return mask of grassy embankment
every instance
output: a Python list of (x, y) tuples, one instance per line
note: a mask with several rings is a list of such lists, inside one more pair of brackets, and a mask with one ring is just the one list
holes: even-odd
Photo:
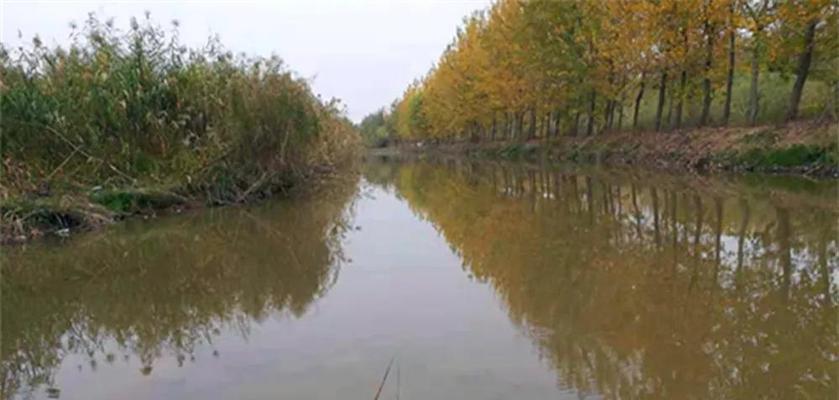
[(839, 126), (835, 123), (800, 122), (783, 125), (771, 125), (752, 127), (690, 128), (667, 133), (622, 131), (605, 133), (590, 137), (565, 137), (518, 142), (502, 141), (476, 143), (467, 141), (438, 143), (430, 142), (404, 142), (394, 147), (370, 149), (373, 155), (395, 155), (401, 153), (442, 153), (491, 158), (532, 160), (541, 159), (614, 165), (637, 165), (650, 168), (689, 171), (727, 171), (795, 174), (820, 177), (839, 177)]
[(586, 138), (569, 137), (550, 141), (534, 141), (523, 143), (492, 143), (480, 145), (464, 145), (462, 151), (477, 155), (506, 158), (545, 158), (557, 160), (592, 162), (622, 165), (631, 164), (663, 169), (711, 171), (742, 171), (772, 173), (788, 173), (814, 176), (839, 177), (839, 145), (837, 141), (837, 123), (800, 122), (778, 126), (741, 127), (689, 129), (667, 133), (643, 132), (618, 132)]
[(99, 225), (133, 214), (200, 205), (218, 205), (247, 202), (310, 183), (338, 165), (351, 159), (359, 138), (335, 101), (324, 102), (311, 91), (307, 82), (288, 70), (279, 58), (248, 57), (225, 50), (214, 37), (201, 49), (189, 49), (178, 42), (177, 24), (168, 32), (145, 17), (141, 22), (133, 21), (128, 32), (120, 32), (110, 23), (91, 18), (74, 31), (70, 48), (48, 48), (36, 37), (30, 47), (16, 50), (0, 49), (2, 179), (0, 183), (1, 241), (20, 241), (50, 233), (59, 233)]

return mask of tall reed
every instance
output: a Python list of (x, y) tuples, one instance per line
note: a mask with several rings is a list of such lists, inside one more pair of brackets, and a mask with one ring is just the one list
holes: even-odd
[(308, 83), (289, 70), (279, 57), (250, 57), (224, 49), (217, 37), (211, 37), (202, 48), (188, 48), (180, 43), (176, 21), (166, 30), (146, 15), (141, 20), (132, 19), (129, 31), (123, 31), (91, 14), (83, 24), (73, 27), (69, 48), (45, 46), (37, 36), (30, 46), (12, 49), (0, 46), (0, 141), (4, 170), (0, 193), (5, 199), (43, 186), (69, 188), (104, 186), (161, 185), (193, 194), (206, 194), (211, 202), (235, 201), (266, 193), (305, 176), (314, 169), (333, 165), (348, 156), (357, 145), (358, 137), (336, 101), (324, 102), (314, 95)]

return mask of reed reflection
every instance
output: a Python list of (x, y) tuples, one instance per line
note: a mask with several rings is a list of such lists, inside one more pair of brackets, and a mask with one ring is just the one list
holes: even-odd
[(2, 398), (9, 398), (39, 388), (52, 387), (55, 373), (68, 355), (81, 355), (87, 358), (87, 369), (105, 368), (119, 360), (140, 359), (142, 374), (150, 374), (160, 358), (174, 358), (179, 366), (193, 360), (197, 346), (212, 346), (213, 338), (230, 330), (246, 337), (252, 324), (281, 313), (299, 318), (310, 304), (332, 287), (344, 258), (341, 246), (357, 189), (357, 177), (346, 179), (305, 198), (271, 203), (251, 208), (214, 209), (150, 222), (134, 220), (101, 232), (76, 238), (65, 244), (38, 243), (26, 248), (9, 248), (2, 256)]

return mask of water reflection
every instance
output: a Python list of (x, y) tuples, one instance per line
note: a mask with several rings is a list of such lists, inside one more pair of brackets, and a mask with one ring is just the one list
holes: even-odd
[[(2, 398), (61, 396), (114, 397), (80, 387), (91, 382), (120, 391), (126, 381), (125, 397), (257, 398), (330, 398), (338, 391), (351, 398), (372, 398), (386, 362), (396, 354), (405, 398), (472, 397), (568, 398), (671, 399), (829, 398), (837, 392), (837, 279), (837, 183), (780, 178), (679, 178), (628, 171), (580, 170), (482, 162), (370, 162), (365, 168), (365, 180), (386, 190), (368, 188), (353, 177), (315, 195), (244, 209), (219, 209), (151, 221), (134, 221), (60, 244), (39, 242), (24, 249), (3, 249), (2, 271)], [(220, 349), (220, 363), (196, 363), (188, 380), (167, 366), (188, 364), (209, 350)], [(337, 283), (339, 268), (349, 256), (356, 260)], [(399, 393), (391, 379), (385, 389), (387, 399)], [(288, 316), (280, 324), (259, 323), (278, 315)], [(253, 342), (231, 344), (230, 336), (249, 337)], [(148, 374), (148, 380), (107, 380)], [(345, 239), (349, 225), (365, 225)], [(66, 374), (78, 365), (88, 374)]]
[(526, 332), (558, 374), (560, 385), (610, 398), (743, 398), (829, 398), (837, 393), (837, 250), (836, 182), (821, 183), (781, 178), (702, 179), (679, 180), (663, 176), (601, 171), (577, 172), (528, 166), (450, 161), (445, 163), (422, 162), (405, 165), (382, 162), (368, 163), (366, 179), (397, 190), (419, 216), (433, 223), (464, 261), (464, 268), (479, 280), (490, 283), (506, 305), (510, 318)]
[(278, 313), (301, 316), (313, 300), (324, 294), (334, 282), (344, 258), (340, 244), (350, 216), (350, 203), (357, 189), (357, 178), (350, 177), (299, 200), (283, 201), (247, 209), (215, 209), (149, 222), (135, 220), (102, 232), (75, 238), (69, 244), (37, 243), (23, 249), (4, 249), (2, 261), (2, 385), (0, 399), (44, 389), (49, 397), (60, 396), (60, 388), (53, 387), (54, 375), (64, 359), (72, 355), (86, 357), (85, 369), (103, 368), (115, 362), (135, 358), (143, 365), (138, 373), (150, 374), (160, 358), (174, 358), (179, 366), (194, 359), (194, 349), (200, 345), (210, 345), (220, 332), (234, 330), (247, 337), (251, 324)]

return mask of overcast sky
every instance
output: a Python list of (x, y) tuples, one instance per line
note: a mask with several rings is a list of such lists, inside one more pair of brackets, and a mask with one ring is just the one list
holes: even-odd
[(314, 90), (325, 98), (337, 97), (343, 100), (352, 119), (357, 122), (366, 114), (391, 103), (415, 77), (423, 75), (453, 37), (457, 26), (465, 15), (489, 5), (490, 0), (343, 0), (221, 1), (129, 1), (49, 1), (41, 2), (0, 0), (2, 16), (2, 42), (7, 45), (19, 46), (18, 30), (27, 42), (37, 33), (48, 44), (67, 44), (71, 21), (82, 23), (91, 11), (106, 18), (114, 17), (116, 25), (125, 30), (131, 16), (141, 17), (146, 9), (150, 11), (153, 19), (163, 25), (176, 18), (181, 24), (181, 38), (186, 45), (197, 46), (203, 44), (210, 34), (219, 34), (224, 45), (232, 51), (265, 56), (276, 53), (305, 78), (313, 78)]

